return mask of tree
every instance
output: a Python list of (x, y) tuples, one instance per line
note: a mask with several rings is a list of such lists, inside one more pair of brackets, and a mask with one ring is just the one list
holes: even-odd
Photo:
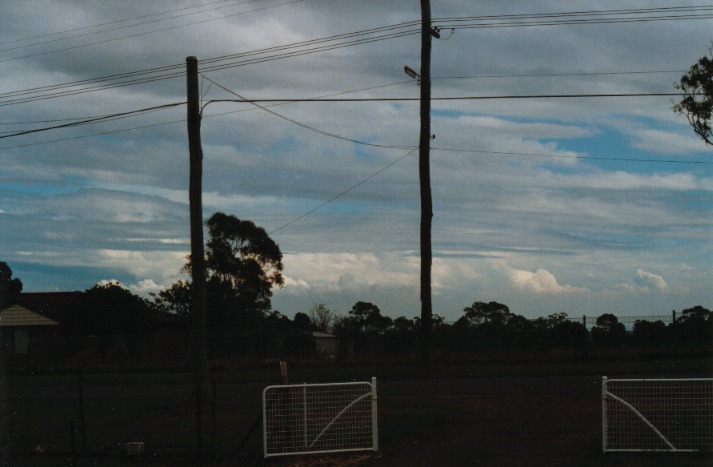
[(18, 296), (21, 292), (23, 288), (22, 282), (17, 278), (12, 279), (12, 271), (8, 264), (4, 262), (0, 262), (0, 310), (14, 304)]
[(660, 320), (653, 322), (645, 320), (637, 320), (635, 323), (633, 328), (632, 339), (635, 344), (644, 347), (658, 347), (666, 343), (666, 325)]
[(311, 330), (312, 326), (312, 322), (309, 316), (305, 313), (301, 312), (297, 312), (293, 319), (293, 323), (294, 327), (298, 329), (303, 331), (307, 331)]
[[(284, 282), (282, 274), (282, 254), (277, 244), (272, 240), (264, 229), (247, 220), (241, 220), (233, 216), (219, 212), (212, 215), (206, 223), (210, 237), (207, 243), (206, 256), (208, 308), (208, 326), (229, 327), (240, 324), (244, 327), (254, 326), (266, 318), (270, 311), (273, 286), (282, 286)], [(191, 283), (180, 279), (170, 287), (154, 295), (154, 305), (158, 310), (185, 316), (190, 315), (191, 299)], [(190, 271), (192, 266), (190, 258), (183, 270)]]
[(695, 64), (691, 66), (687, 74), (683, 75), (679, 83), (675, 83), (674, 87), (683, 93), (683, 99), (673, 107), (674, 111), (685, 116), (693, 128), (694, 132), (700, 136), (707, 144), (713, 145), (713, 134), (711, 124), (711, 120), (713, 109), (713, 45), (709, 50), (709, 55), (703, 57)]
[(325, 333), (332, 333), (335, 322), (335, 315), (323, 304), (314, 304), (310, 311), (309, 316), (313, 326), (318, 330)]
[(206, 265), (209, 281), (216, 281), (231, 287), (244, 306), (255, 306), (255, 311), (264, 312), (269, 311), (273, 285), (280, 287), (285, 283), (282, 274), (282, 254), (277, 244), (272, 240), (264, 229), (247, 220), (241, 220), (234, 216), (219, 212), (211, 216), (206, 223), (210, 238), (207, 244), (206, 257)]
[(351, 324), (364, 335), (373, 335), (383, 333), (387, 328), (391, 326), (392, 322), (391, 318), (382, 316), (379, 307), (371, 303), (359, 301), (352, 308), (348, 313)]
[(183, 280), (179, 280), (173, 284), (167, 289), (162, 290), (156, 294), (150, 293), (154, 300), (151, 305), (158, 311), (177, 315), (183, 318), (188, 318), (190, 314), (192, 292), (190, 283)]
[(611, 345), (617, 345), (623, 343), (627, 336), (626, 330), (623, 324), (618, 322), (618, 318), (612, 314), (606, 313), (597, 318), (596, 324), (591, 331), (592, 339), (596, 344)]
[(681, 317), (674, 322), (671, 326), (671, 332), (674, 342), (678, 345), (709, 345), (713, 339), (713, 313), (709, 310), (699, 305), (690, 308), (682, 310)]
[(513, 314), (506, 305), (493, 301), (488, 303), (480, 302), (474, 302), (471, 306), (464, 308), (464, 316), (468, 324), (476, 326), (489, 323), (491, 324), (506, 325), (518, 315)]
[(68, 327), (81, 334), (112, 335), (135, 335), (148, 333), (151, 329), (151, 322), (149, 314), (149, 307), (145, 300), (135, 295), (116, 281), (111, 281), (104, 283), (99, 283), (85, 291), (82, 305), (78, 307), (77, 311), (69, 320)]

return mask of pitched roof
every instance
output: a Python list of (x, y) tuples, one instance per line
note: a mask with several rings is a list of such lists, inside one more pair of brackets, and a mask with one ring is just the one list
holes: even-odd
[(0, 327), (35, 326), (39, 326), (58, 325), (59, 323), (38, 313), (30, 310), (20, 305), (13, 305), (1, 311), (0, 312)]
[(76, 291), (74, 292), (23, 292), (17, 298), (17, 304), (35, 312), (58, 322), (64, 322), (67, 313), (76, 309), (81, 305), (81, 300), (85, 293)]

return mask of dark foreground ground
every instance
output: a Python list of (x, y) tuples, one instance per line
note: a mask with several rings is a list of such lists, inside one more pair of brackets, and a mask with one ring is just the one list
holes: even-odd
[[(218, 393), (220, 437), (218, 451), (219, 459), (206, 465), (226, 466), (241, 465), (301, 466), (352, 465), (413, 466), (712, 466), (713, 458), (702, 454), (602, 454), (601, 449), (601, 376), (531, 377), (493, 378), (465, 375), (457, 379), (382, 380), (378, 381), (380, 450), (376, 453), (362, 453), (345, 456), (310, 456), (262, 459), (259, 429), (247, 442), (244, 437), (260, 404), (260, 392), (265, 385), (256, 383), (226, 383), (219, 386)], [(16, 417), (7, 428), (11, 449), (0, 455), (0, 464), (15, 466), (51, 466), (72, 465), (73, 459), (59, 446), (56, 452), (35, 453), (27, 449), (32, 435), (42, 436), (42, 417), (32, 413), (33, 408), (76, 405), (76, 390), (63, 384), (52, 387), (42, 384), (16, 388), (6, 405), (6, 412)], [(139, 404), (142, 412), (150, 411), (158, 420), (149, 430), (143, 421), (142, 439), (150, 439), (159, 429), (169, 433), (186, 420), (176, 418), (176, 412), (185, 411), (190, 397), (190, 384), (161, 382), (161, 384), (92, 385), (85, 388), (88, 424), (100, 431), (97, 412), (122, 411), (121, 404)], [(167, 440), (158, 436), (153, 444), (164, 443), (164, 447), (153, 448), (148, 441), (146, 456), (129, 460), (90, 449), (75, 460), (78, 466), (143, 465), (194, 465), (184, 448), (190, 444), (192, 434), (178, 431)], [(98, 435), (91, 431), (86, 434), (90, 448), (98, 443)], [(52, 423), (54, 408), (46, 412), (45, 425)], [(32, 417), (33, 425), (22, 424), (24, 415)], [(249, 417), (238, 417), (236, 413), (250, 413)], [(70, 436), (64, 432), (59, 438), (65, 440)], [(127, 418), (120, 419), (122, 424), (128, 423)]]
[(381, 385), (380, 409), (381, 449), (377, 454), (345, 457), (341, 460), (327, 457), (297, 458), (269, 461), (261, 465), (341, 465), (346, 465), (427, 466), (712, 466), (713, 458), (702, 454), (610, 454), (603, 454), (601, 450), (601, 418), (600, 377), (540, 378), (498, 378), (490, 380), (475, 379), (428, 382), (400, 382)]

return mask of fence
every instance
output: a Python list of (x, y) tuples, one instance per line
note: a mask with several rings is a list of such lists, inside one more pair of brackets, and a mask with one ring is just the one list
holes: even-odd
[(287, 455), (368, 450), (378, 450), (377, 404), (376, 379), (372, 378), (371, 383), (365, 382), (324, 384), (269, 386), (263, 392), (263, 441), (265, 457)]
[(602, 384), (602, 440), (604, 452), (631, 451), (710, 451), (713, 447), (713, 378), (679, 379), (608, 379), (604, 376)]

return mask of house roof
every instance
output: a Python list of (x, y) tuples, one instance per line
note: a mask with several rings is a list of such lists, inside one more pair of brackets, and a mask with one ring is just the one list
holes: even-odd
[(74, 292), (23, 292), (17, 298), (17, 304), (60, 323), (65, 322), (65, 317), (69, 311), (77, 309), (81, 304), (80, 302), (85, 293), (76, 291)]
[(314, 338), (320, 338), (324, 339), (329, 338), (329, 339), (336, 338), (338, 337), (335, 335), (322, 332), (318, 332), (316, 331), (311, 333)]
[(13, 305), (0, 311), (0, 327), (36, 326), (58, 325), (59, 323), (55, 321), (20, 305)]

